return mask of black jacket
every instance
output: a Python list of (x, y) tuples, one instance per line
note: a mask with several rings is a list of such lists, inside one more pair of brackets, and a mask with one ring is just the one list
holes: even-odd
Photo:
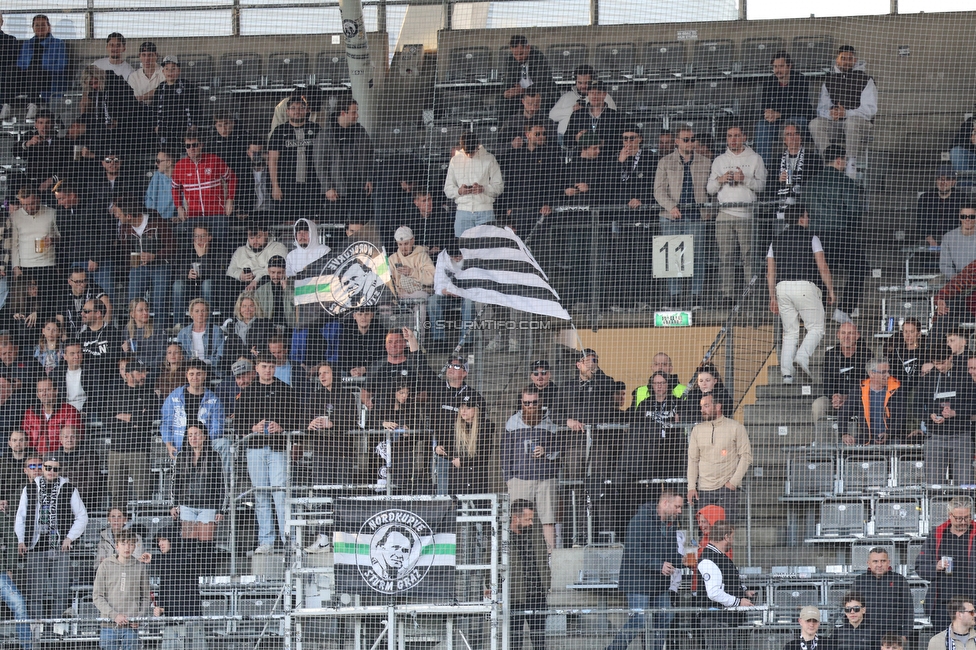
[(810, 101), (809, 90), (805, 78), (798, 74), (785, 86), (781, 85), (775, 76), (771, 75), (763, 80), (760, 89), (759, 115), (757, 119), (764, 120), (763, 114), (766, 109), (771, 109), (782, 114), (778, 124), (796, 117), (808, 120), (815, 118), (813, 106)]
[(170, 540), (173, 545), (169, 553), (161, 554), (153, 558), (149, 571), (160, 578), (159, 586), (155, 594), (157, 606), (163, 608), (163, 616), (185, 617), (202, 615), (201, 600), (198, 582), (198, 577), (201, 571), (197, 563), (197, 556), (184, 550), (180, 537), (174, 535)]
[(258, 434), (247, 440), (247, 448), (260, 448), (268, 446), (275, 451), (285, 451), (287, 443), (286, 432), (295, 428), (298, 414), (292, 389), (285, 383), (276, 378), (269, 384), (265, 385), (256, 380), (243, 392), (239, 400), (235, 416), (238, 428), (238, 435), (248, 435), (252, 433), (252, 426), (263, 420), (278, 422), (284, 430), (280, 433)]
[(887, 573), (879, 578), (868, 572), (858, 575), (854, 580), (853, 590), (858, 592), (864, 597), (867, 610), (866, 622), (874, 627), (880, 636), (890, 631), (910, 638), (914, 623), (914, 603), (909, 583), (905, 577), (891, 568)]

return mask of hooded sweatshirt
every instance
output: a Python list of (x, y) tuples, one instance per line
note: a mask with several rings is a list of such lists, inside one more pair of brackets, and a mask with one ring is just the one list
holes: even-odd
[[(757, 194), (763, 191), (766, 183), (767, 172), (761, 157), (751, 147), (745, 146), (743, 150), (737, 154), (728, 149), (714, 159), (706, 189), (709, 194), (716, 195), (720, 203), (752, 203), (756, 201)], [(720, 206), (718, 220), (724, 218), (748, 218), (752, 216), (751, 206), (729, 207)], [(743, 182), (732, 185), (719, 183), (718, 178), (728, 172), (739, 168), (744, 176)]]
[(146, 566), (132, 557), (123, 564), (116, 556), (105, 559), (99, 567), (95, 578), (93, 590), (93, 603), (98, 609), (102, 617), (110, 620), (102, 623), (102, 627), (115, 627), (114, 619), (120, 614), (130, 618), (147, 616), (150, 608), (150, 586)]
[[(311, 221), (303, 218), (296, 221), (294, 230), (295, 236), (295, 248), (286, 255), (286, 277), (293, 277), (303, 270), (310, 264), (326, 256), (331, 250), (329, 246), (319, 243), (317, 225)], [(307, 246), (300, 245), (297, 240), (297, 227), (300, 221), (307, 224), (310, 240)]]
[[(472, 157), (460, 150), (450, 161), (444, 189), (446, 196), (456, 202), (458, 210), (473, 212), (489, 211), (493, 209), (494, 200), (503, 192), (504, 184), (499, 164), (493, 155), (480, 145)], [(463, 185), (473, 185), (475, 182), (485, 187), (484, 193), (460, 195), (459, 188)]]
[(256, 280), (267, 275), (268, 263), (271, 257), (278, 255), (286, 258), (288, 251), (283, 243), (275, 241), (269, 241), (263, 249), (256, 251), (247, 244), (238, 247), (232, 257), (226, 273), (230, 278), (239, 279), (244, 268), (250, 268)]

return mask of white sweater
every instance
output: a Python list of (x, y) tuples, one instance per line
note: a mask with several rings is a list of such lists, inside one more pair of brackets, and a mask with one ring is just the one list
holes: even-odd
[[(489, 211), (493, 209), (493, 201), (503, 192), (504, 184), (500, 168), (496, 158), (481, 145), (471, 158), (461, 151), (452, 158), (448, 170), (444, 190), (447, 197), (455, 201), (458, 210), (473, 212)], [(475, 182), (485, 187), (485, 191), (480, 194), (460, 195), (459, 188), (463, 185), (473, 185)]]
[(32, 216), (21, 208), (12, 213), (10, 218), (11, 230), (11, 265), (15, 267), (33, 268), (54, 266), (56, 261), (55, 252), (55, 245), (48, 246), (44, 253), (35, 253), (35, 239), (50, 236), (56, 238), (60, 236), (56, 223), (56, 211), (46, 206), (41, 206), (37, 214)]
[[(766, 181), (766, 171), (762, 158), (747, 145), (738, 155), (728, 150), (714, 159), (707, 185), (707, 193), (717, 196), (719, 203), (751, 203), (756, 201), (756, 195), (764, 189)], [(725, 215), (735, 218), (748, 218), (752, 216), (752, 207), (719, 207), (719, 220)], [(720, 183), (717, 179), (727, 172), (738, 169), (742, 171), (745, 179), (740, 183), (734, 184)]]

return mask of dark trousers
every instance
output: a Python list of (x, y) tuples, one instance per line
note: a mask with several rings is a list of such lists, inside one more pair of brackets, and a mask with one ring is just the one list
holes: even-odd
[(734, 523), (737, 521), (738, 509), (738, 497), (740, 489), (733, 490), (723, 487), (714, 491), (698, 490), (699, 500), (696, 509), (700, 509), (708, 505), (716, 505), (720, 506), (725, 510), (726, 516), (726, 520)]
[(528, 623), (529, 636), (533, 650), (542, 650), (546, 649), (545, 636), (546, 614), (523, 614), (513, 610), (510, 616), (510, 650), (523, 650), (524, 625)]

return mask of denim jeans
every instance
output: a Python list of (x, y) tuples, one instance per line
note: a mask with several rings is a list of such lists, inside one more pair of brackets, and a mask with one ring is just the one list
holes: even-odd
[(100, 633), (99, 647), (103, 650), (138, 650), (140, 647), (140, 642), (137, 630), (130, 628), (124, 628), (102, 627)]
[[(779, 159), (772, 160), (775, 143), (780, 140), (780, 135), (786, 120), (782, 119), (774, 123), (767, 122), (764, 118), (755, 124), (754, 150), (762, 157), (770, 179), (779, 175)], [(790, 117), (788, 121), (795, 123), (800, 128), (800, 134), (805, 138), (808, 127), (808, 120), (801, 117)]]
[[(644, 630), (645, 620), (643, 612), (631, 614), (627, 622), (620, 630), (606, 650), (626, 650), (632, 640)], [(628, 606), (631, 610), (643, 610), (650, 607), (661, 608), (671, 608), (670, 596), (667, 591), (656, 596), (630, 593), (627, 594)], [(650, 646), (651, 650), (659, 650), (663, 648), (668, 628), (673, 618), (673, 613), (667, 612), (653, 614), (653, 621), (649, 632), (654, 635)]]
[[(252, 448), (247, 450), (247, 461), (249, 477), (254, 487), (284, 487), (286, 483), (286, 452), (275, 451), (266, 446), (262, 448)], [(274, 525), (271, 506), (272, 493), (266, 490), (256, 490), (255, 495), (255, 513), (258, 525), (258, 536), (259, 544), (273, 544), (275, 540)], [(281, 540), (285, 542), (287, 529), (286, 496), (283, 489), (273, 492), (274, 505), (277, 516)]]
[[(953, 147), (950, 151), (950, 159), (954, 171), (959, 172), (972, 172), (976, 171), (976, 154), (969, 149), (964, 147)], [(959, 186), (963, 186), (968, 187), (973, 185), (973, 178), (967, 177), (960, 180)]]
[(188, 305), (191, 299), (201, 297), (213, 308), (214, 304), (213, 297), (213, 280), (207, 279), (201, 282), (182, 279), (178, 279), (173, 283), (172, 292), (172, 303), (173, 323), (186, 323)]
[(147, 290), (151, 290), (150, 301), (150, 308), (158, 322), (168, 323), (170, 319), (167, 314), (170, 304), (168, 297), (171, 285), (169, 264), (163, 263), (153, 263), (131, 269), (129, 275), (128, 301), (143, 297)]
[(226, 480), (229, 476), (233, 468), (233, 455), (231, 451), (231, 442), (229, 437), (211, 438), (211, 446), (220, 456), (225, 478)]
[[(29, 586), (28, 595), (29, 611), (32, 618), (60, 618), (70, 603), (71, 561), (69, 554), (59, 551), (51, 551), (39, 550), (47, 540), (42, 537), (36, 547), (27, 554), (27, 576), (42, 576), (44, 580), (32, 580)], [(51, 602), (50, 609), (46, 610), (44, 604), (46, 599)]]
[(482, 225), (494, 221), (494, 217), (493, 210), (472, 212), (470, 211), (458, 210), (456, 213), (454, 228), (456, 237), (460, 237), (465, 231), (478, 225)]
[(183, 624), (169, 625), (163, 628), (160, 646), (160, 650), (207, 650), (207, 646), (203, 624), (199, 622), (188, 622)]
[[(15, 620), (25, 620), (29, 619), (26, 602), (16, 585), (6, 572), (0, 572), (0, 597), (13, 613)], [(16, 632), (22, 647), (26, 650), (31, 649), (31, 629), (29, 623), (17, 623)]]
[(427, 310), (431, 325), (431, 339), (435, 341), (442, 341), (446, 339), (446, 335), (443, 323), (443, 317), (445, 306), (454, 306), (460, 303), (461, 307), (462, 325), (468, 324), (472, 321), (473, 313), (473, 302), (467, 299), (463, 299), (453, 296), (447, 296), (439, 294), (434, 294), (429, 297), (427, 301)]
[[(705, 274), (705, 224), (700, 220), (683, 219), (676, 221), (660, 218), (662, 236), (689, 235), (693, 236), (694, 257), (695, 261), (693, 275), (691, 280), (692, 290), (692, 295), (699, 296), (702, 292)], [(676, 296), (681, 293), (682, 284), (687, 282), (682, 278), (668, 278), (669, 295)]]

